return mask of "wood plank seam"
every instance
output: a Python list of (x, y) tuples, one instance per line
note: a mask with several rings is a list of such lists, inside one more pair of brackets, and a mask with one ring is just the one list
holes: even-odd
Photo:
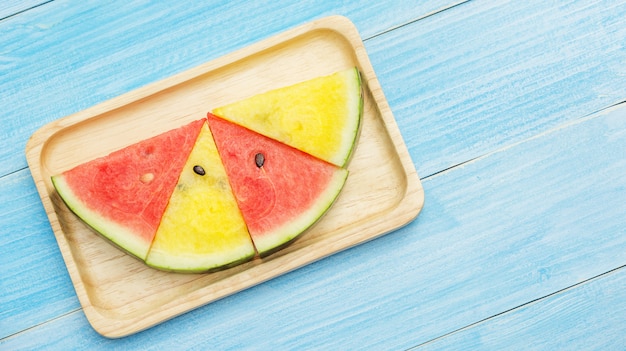
[(626, 108), (626, 100), (621, 100), (620, 102), (614, 103), (590, 113), (574, 119), (569, 120), (563, 123), (531, 136), (513, 143), (505, 145), (501, 147), (459, 163), (428, 175), (419, 178), (425, 180), (433, 178), (437, 176), (442, 175), (457, 168), (480, 160), (488, 157), (493, 154), (499, 153), (507, 150), (529, 141), (537, 139), (557, 131), (563, 129), (597, 118), (605, 112), (615, 108)]
[(0, 343), (1, 343), (12, 338), (31, 331), (48, 324), (53, 323), (58, 320), (62, 319), (75, 313), (84, 313), (82, 307), (79, 308), (71, 309), (66, 312), (59, 315), (53, 318), (48, 319), (44, 321), (28, 327), (15, 333), (5, 336), (7, 337), (0, 338)]
[(363, 39), (364, 42), (371, 39), (378, 37), (395, 30), (412, 24), (427, 18), (451, 9), (461, 5), (472, 0), (462, 0), (455, 3), (452, 3), (440, 8), (424, 14), (410, 21), (393, 26), (387, 29)]
[(422, 346), (430, 344), (454, 334), (462, 332), (484, 323), (515, 311), (541, 302), (555, 296), (591, 283), (602, 278), (615, 273), (622, 269), (626, 270), (626, 265), (622, 265), (601, 274), (588, 278), (577, 283), (529, 301), (501, 312), (462, 327), (417, 345), (409, 350), (416, 350)]
[(54, 0), (50, 0), (43, 2), (34, 6), (24, 9), (4, 17), (0, 18), (0, 21), (4, 21), (5, 20), (23, 13), (34, 9), (44, 5), (52, 2)]

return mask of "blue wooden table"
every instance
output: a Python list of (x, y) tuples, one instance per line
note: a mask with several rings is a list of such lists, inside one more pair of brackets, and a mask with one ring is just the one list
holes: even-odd
[[(4, 1), (0, 7), (0, 343), (1, 350), (63, 349), (336, 350), (564, 349), (573, 350), (626, 350), (626, 21), (626, 1), (517, 1), (457, 0), (352, 2), (332, 1), (126, 2), (60, 1)], [(425, 189), (425, 206), (417, 219), (403, 228), (122, 339), (106, 339), (94, 331), (84, 316), (26, 163), (24, 149), (30, 135), (45, 124), (198, 65), (310, 21), (334, 14), (347, 16), (357, 27)]]

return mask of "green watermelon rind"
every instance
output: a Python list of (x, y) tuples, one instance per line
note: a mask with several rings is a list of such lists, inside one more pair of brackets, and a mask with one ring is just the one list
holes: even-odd
[(242, 248), (232, 249), (228, 253), (221, 255), (212, 254), (210, 255), (173, 255), (169, 253), (160, 252), (155, 250), (150, 250), (150, 259), (145, 261), (146, 265), (159, 270), (182, 273), (205, 273), (217, 271), (236, 266), (242, 263), (249, 261), (255, 257), (256, 253), (254, 250), (250, 251), (248, 245), (242, 245)]
[(360, 132), (361, 122), (363, 111), (363, 93), (361, 76), (359, 71), (356, 67), (350, 70), (346, 70), (343, 74), (346, 80), (350, 85), (348, 90), (354, 92), (353, 94), (349, 94), (350, 100), (348, 103), (351, 109), (348, 113), (348, 118), (346, 119), (352, 123), (344, 129), (352, 133), (351, 137), (343, 139), (345, 142), (340, 146), (336, 156), (329, 160), (328, 161), (341, 167), (345, 167), (349, 162), (354, 151)]
[(144, 261), (148, 253), (151, 243), (139, 239), (135, 232), (108, 219), (102, 216), (98, 213), (89, 209), (89, 206), (79, 199), (69, 186), (66, 181), (64, 176), (62, 174), (51, 177), (52, 182), (59, 195), (68, 208), (82, 220), (86, 224), (98, 233), (123, 250)]
[(293, 218), (283, 225), (279, 227), (272, 228), (272, 232), (254, 238), (254, 244), (260, 257), (264, 257), (280, 250), (291, 243), (321, 219), (328, 211), (332, 206), (338, 197), (346, 182), (349, 173), (347, 169), (343, 168), (338, 168), (334, 174), (324, 192), (320, 194), (314, 203), (314, 205), (309, 207), (308, 210), (300, 214), (297, 218)]

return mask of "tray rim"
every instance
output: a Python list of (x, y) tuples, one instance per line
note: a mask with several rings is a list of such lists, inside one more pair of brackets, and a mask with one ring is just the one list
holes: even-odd
[[(85, 315), (93, 328), (102, 335), (109, 338), (123, 337), (148, 328), (196, 308), (279, 276), (331, 255), (376, 238), (398, 229), (414, 220), (419, 214), (424, 204), (424, 190), (414, 165), (374, 71), (358, 31), (352, 22), (344, 16), (335, 15), (314, 20), (298, 26), (161, 80), (154, 82), (46, 124), (33, 133), (26, 145), (25, 154), (30, 171), (52, 228), (65, 264)], [(349, 240), (349, 243), (326, 255), (296, 263), (276, 274), (272, 273), (258, 278), (250, 284), (241, 283), (235, 288), (213, 298), (191, 298), (192, 302), (176, 303), (174, 308), (165, 307), (158, 311), (158, 318), (150, 322), (126, 324), (122, 330), (112, 331), (106, 328), (109, 322), (119, 322), (119, 319), (109, 318), (93, 305), (78, 268), (72, 256), (70, 244), (67, 239), (58, 218), (41, 172), (41, 155), (47, 141), (60, 131), (111, 110), (119, 108), (215, 70), (227, 65), (233, 64), (248, 57), (317, 30), (331, 30), (343, 36), (350, 44), (360, 71), (378, 109), (383, 123), (398, 156), (406, 183), (404, 195), (397, 205), (385, 216), (394, 218), (393, 225), (383, 226), (379, 225), (368, 231), (377, 233), (373, 235), (360, 235), (357, 240)], [(200, 296), (209, 286), (192, 291), (189, 295)], [(271, 260), (261, 264), (272, 264)], [(177, 302), (181, 296), (171, 302)]]

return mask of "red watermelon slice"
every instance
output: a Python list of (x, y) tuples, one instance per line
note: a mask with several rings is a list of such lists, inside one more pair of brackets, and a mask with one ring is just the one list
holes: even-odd
[(61, 174), (52, 177), (52, 181), (62, 199), (75, 214), (101, 234), (125, 250), (143, 260), (145, 259), (169, 199), (178, 180), (179, 175), (205, 121), (202, 119), (124, 148), (108, 155), (80, 165)]
[(330, 207), (337, 197), (347, 178), (348, 171), (296, 149), (208, 113), (209, 125), (238, 204), (258, 253), (262, 256), (273, 252), (291, 241), (317, 221)]

